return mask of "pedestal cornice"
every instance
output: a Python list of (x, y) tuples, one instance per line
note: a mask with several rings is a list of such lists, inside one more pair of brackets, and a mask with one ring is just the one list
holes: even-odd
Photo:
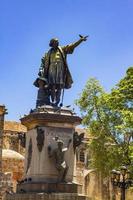
[(82, 119), (79, 117), (73, 114), (72, 111), (65, 109), (56, 110), (51, 108), (52, 109), (46, 109), (45, 107), (45, 110), (39, 109), (41, 110), (35, 110), (28, 115), (27, 115), (20, 119), (22, 124), (28, 128), (28, 130), (29, 130), (37, 126), (37, 125), (44, 126), (51, 126), (54, 122), (54, 127), (56, 123), (58, 127), (60, 125), (64, 127), (66, 126), (67, 127), (70, 125), (72, 127), (80, 124)]

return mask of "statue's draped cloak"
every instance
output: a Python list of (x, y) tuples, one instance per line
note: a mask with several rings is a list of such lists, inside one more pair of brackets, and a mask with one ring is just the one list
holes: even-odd
[(44, 73), (44, 77), (48, 80), (48, 84), (51, 85), (57, 85), (61, 87), (62, 88), (68, 89), (72, 87), (71, 86), (73, 82), (71, 74), (68, 67), (66, 59), (67, 55), (68, 54), (72, 54), (74, 50), (75, 46), (74, 44), (71, 44), (69, 45), (61, 47), (59, 45), (56, 51), (52, 48), (48, 51), (42, 59), (42, 66)]

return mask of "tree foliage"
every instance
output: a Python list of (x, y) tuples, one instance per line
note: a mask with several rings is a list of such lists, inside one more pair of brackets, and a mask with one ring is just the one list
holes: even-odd
[(107, 176), (110, 170), (116, 167), (116, 168), (123, 164), (130, 165), (133, 160), (132, 155), (133, 145), (132, 141), (133, 137), (133, 67), (130, 67), (127, 71), (126, 76), (122, 79), (120, 81), (116, 86), (116, 87), (112, 89), (110, 93), (106, 93), (97, 80), (93, 78), (89, 79), (78, 100), (76, 100), (76, 103), (79, 107), (82, 115), (83, 121), (83, 125), (87, 126), (89, 132), (93, 137), (90, 147), (92, 154), (92, 165), (104, 175)]

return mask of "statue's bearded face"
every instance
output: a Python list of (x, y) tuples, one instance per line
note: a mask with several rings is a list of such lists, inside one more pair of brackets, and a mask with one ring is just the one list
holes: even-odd
[(58, 45), (59, 47), (59, 43), (58, 39), (51, 39), (49, 45), (49, 46), (55, 48), (53, 49), (57, 49)]

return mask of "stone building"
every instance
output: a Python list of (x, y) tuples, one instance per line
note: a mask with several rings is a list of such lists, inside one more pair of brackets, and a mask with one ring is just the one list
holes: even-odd
[(4, 123), (3, 140), (2, 159), (2, 171), (3, 175), (1, 180), (0, 183), (0, 188), (3, 192), (3, 195), (5, 191), (15, 191), (16, 189), (16, 185), (17, 181), (21, 180), (23, 176), (24, 166), (24, 158), (25, 148), (22, 147), (20, 139), (19, 139), (21, 134), (22, 135), (26, 132), (26, 128), (24, 126), (17, 122), (9, 121), (5, 121)]
[(83, 193), (84, 193), (91, 198), (90, 199), (100, 200), (101, 193), (100, 180), (99, 176), (96, 172), (96, 170), (92, 169), (91, 166), (91, 153), (89, 149), (89, 143), (91, 142), (92, 138), (84, 129), (81, 129), (77, 128), (77, 131), (80, 135), (80, 133), (85, 132), (84, 139), (84, 140), (81, 145), (77, 148), (77, 150), (76, 155), (77, 153), (76, 160), (76, 167), (77, 171), (76, 178), (77, 182), (83, 185)]
[(25, 148), (22, 147), (21, 142), (19, 138), (20, 135), (26, 133), (26, 127), (21, 124), (21, 123), (13, 121), (5, 121), (4, 126), (3, 144), (3, 149), (9, 149), (17, 152), (23, 155), (25, 154)]

